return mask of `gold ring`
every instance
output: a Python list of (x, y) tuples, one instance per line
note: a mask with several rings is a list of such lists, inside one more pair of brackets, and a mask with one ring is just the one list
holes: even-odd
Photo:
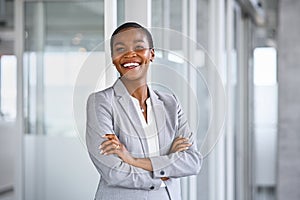
[(118, 150), (120, 149), (120, 145), (118, 145), (120, 144), (116, 145), (115, 149)]

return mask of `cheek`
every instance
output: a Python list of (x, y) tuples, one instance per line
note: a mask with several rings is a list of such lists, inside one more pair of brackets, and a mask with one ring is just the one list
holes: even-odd
[(123, 55), (116, 55), (112, 54), (111, 57), (112, 61), (115, 62), (119, 62), (122, 56)]
[(116, 66), (119, 64), (120, 60), (118, 57), (112, 57), (112, 63)]
[(147, 52), (142, 55), (142, 56), (145, 60), (147, 64), (149, 60), (150, 61), (152, 58), (151, 54)]
[(112, 62), (116, 70), (120, 73), (121, 73), (121, 68), (119, 63), (120, 63), (118, 59), (112, 59)]

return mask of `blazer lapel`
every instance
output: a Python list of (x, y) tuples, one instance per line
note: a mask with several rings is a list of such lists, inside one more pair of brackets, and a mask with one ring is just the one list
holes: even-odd
[(146, 158), (148, 155), (148, 144), (146, 139), (146, 135), (143, 128), (133, 103), (128, 92), (126, 88), (120, 79), (118, 79), (114, 85), (113, 87), (117, 96), (119, 96), (118, 102), (119, 102), (122, 108), (122, 112), (120, 109), (120, 112), (121, 118), (126, 116), (129, 120), (131, 124), (139, 138), (139, 139), (142, 144), (143, 152)]
[(166, 135), (166, 131), (165, 133), (166, 127), (166, 116), (164, 103), (160, 100), (158, 96), (153, 90), (149, 89), (152, 102), (153, 109), (156, 122), (157, 130), (158, 133), (160, 151), (160, 155), (164, 155), (168, 149), (169, 144), (167, 144)]

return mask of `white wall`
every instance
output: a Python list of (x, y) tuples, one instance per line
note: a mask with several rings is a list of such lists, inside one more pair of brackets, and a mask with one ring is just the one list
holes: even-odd
[(278, 62), (279, 102), (279, 116), (278, 121), (279, 125), (278, 140), (278, 148), (277, 191), (277, 200), (294, 199), (300, 199), (300, 161), (299, 157), (300, 147), (300, 90), (299, 88), (300, 82), (299, 76), (300, 72), (299, 61), (300, 63), (300, 42), (299, 38), (300, 32), (300, 16), (299, 12), (300, 6), (300, 1), (290, 0), (283, 1), (279, 1), (279, 20), (278, 43)]
[(89, 158), (87, 151), (79, 138), (75, 137), (40, 136), (26, 135), (24, 139), (25, 164), (25, 200), (63, 200), (70, 199), (74, 200), (93, 199), (95, 194), (99, 178), (98, 172), (97, 172)]

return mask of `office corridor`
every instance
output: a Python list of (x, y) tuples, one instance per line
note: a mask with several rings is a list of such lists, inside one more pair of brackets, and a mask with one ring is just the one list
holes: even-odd
[(300, 48), (300, 1), (290, 0), (90, 0), (0, 0), (0, 200), (85, 200), (94, 198), (100, 177), (88, 154), (85, 140), (86, 118), (86, 105), (89, 94), (110, 87), (119, 76), (111, 60), (110, 43), (111, 34), (119, 25), (129, 21), (135, 21), (148, 28), (153, 37), (155, 57), (150, 66), (148, 84), (151, 88), (176, 95), (182, 106), (192, 131), (196, 135), (197, 147), (205, 159), (199, 175), (181, 178), (181, 200), (300, 200), (300, 166), (298, 157), (300, 144), (300, 102), (299, 78)]

